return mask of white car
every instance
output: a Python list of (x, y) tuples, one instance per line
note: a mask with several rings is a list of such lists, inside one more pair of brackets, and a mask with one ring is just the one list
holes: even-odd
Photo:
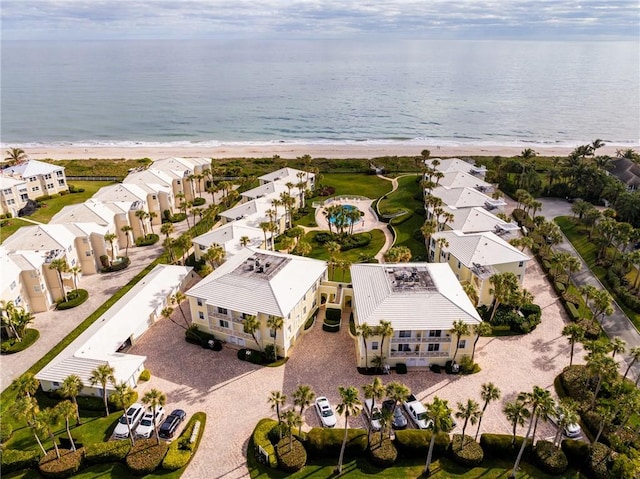
[(321, 422), (324, 427), (333, 427), (336, 425), (337, 421), (335, 414), (327, 398), (325, 397), (317, 397), (315, 403), (316, 411), (319, 417)]
[(379, 406), (375, 404), (373, 399), (367, 398), (364, 403), (364, 408), (366, 413), (369, 418), (370, 422), (369, 423), (373, 431), (378, 431), (382, 428), (380, 419), (382, 415)]
[[(154, 430), (153, 411), (150, 411), (145, 414), (137, 427), (135, 431), (136, 437), (141, 438), (150, 438)], [(161, 425), (164, 414), (164, 410), (162, 406), (156, 406), (156, 424), (158, 427)]]
[[(127, 410), (125, 415), (124, 413), (119, 420), (113, 434), (115, 439), (125, 439), (129, 437), (129, 426), (133, 432), (144, 414), (145, 409), (143, 405), (139, 403), (133, 403)], [(127, 422), (127, 417), (128, 419), (128, 425)]]
[[(563, 431), (565, 436), (569, 438), (576, 438), (581, 437), (582, 433), (580, 425), (576, 423), (572, 423), (565, 426)], [(551, 412), (547, 414), (548, 419), (552, 422), (557, 426), (562, 419), (563, 415), (557, 413), (558, 408), (557, 403)]]

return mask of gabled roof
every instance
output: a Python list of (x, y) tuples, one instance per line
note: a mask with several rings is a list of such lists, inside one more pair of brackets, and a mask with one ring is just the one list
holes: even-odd
[(51, 218), (50, 224), (61, 224), (81, 222), (84, 223), (96, 223), (104, 225), (110, 225), (114, 223), (114, 213), (103, 203), (92, 198), (82, 203), (63, 207), (58, 213)]
[(9, 256), (4, 248), (0, 247), (0, 292), (8, 288), (10, 284), (18, 278), (23, 268), (13, 260), (12, 256)]
[[(300, 172), (304, 173), (303, 181), (306, 181), (307, 175), (306, 171), (296, 169), (288, 167), (285, 167), (259, 177), (257, 179), (267, 182), (272, 182), (280, 180), (283, 184), (287, 182), (291, 182), (295, 184), (301, 180), (296, 176)], [(312, 173), (308, 173), (308, 177), (311, 179), (316, 176)]]
[(636, 187), (640, 185), (640, 165), (628, 158), (619, 158), (612, 161), (612, 167), (610, 170), (610, 174), (614, 176), (623, 183), (627, 185), (627, 186)]
[(356, 264), (351, 266), (351, 271), (357, 320), (359, 325), (365, 323), (375, 327), (382, 320), (390, 321), (394, 330), (450, 330), (454, 321), (461, 320), (469, 324), (479, 324), (481, 319), (448, 264), (444, 263), (403, 263), (401, 264)]
[(481, 192), (474, 188), (468, 187), (454, 187), (440, 186), (433, 189), (431, 193), (432, 195), (441, 199), (445, 205), (458, 208), (477, 207), (482, 207), (488, 202), (493, 202), (494, 200), (489, 196)]
[(426, 161), (427, 165), (433, 166), (433, 161), (435, 160), (439, 161), (439, 165), (436, 166), (435, 169), (442, 172), (452, 172), (459, 171), (476, 175), (483, 176), (486, 172), (486, 167), (481, 166), (477, 167), (472, 163), (456, 158), (440, 159), (442, 158), (433, 158)]
[(244, 249), (239, 240), (244, 236), (249, 237), (249, 242), (248, 246), (260, 246), (264, 241), (264, 234), (261, 229), (247, 226), (232, 222), (192, 239), (194, 244), (201, 245), (208, 248), (210, 246), (216, 244), (223, 247), (228, 257), (232, 255), (236, 254)]
[(256, 199), (262, 197), (279, 198), (280, 194), (288, 190), (286, 186), (282, 183), (278, 182), (269, 182), (247, 191), (244, 192), (240, 195), (249, 199)]
[(59, 166), (36, 160), (28, 160), (28, 161), (12, 166), (7, 167), (1, 171), (3, 174), (19, 176), (23, 177), (23, 178), (42, 175), (64, 170), (64, 167)]
[[(254, 223), (268, 220), (266, 212), (270, 209), (274, 209), (269, 198), (259, 198), (236, 206), (220, 213), (220, 216), (232, 220), (239, 220), (245, 218), (251, 219), (253, 224)], [(285, 207), (280, 206), (277, 211), (277, 219), (281, 218), (286, 214)]]
[[(169, 191), (172, 185), (173, 179), (164, 172), (153, 168), (149, 168), (145, 170), (131, 173), (123, 180), (123, 183), (136, 184), (141, 188), (148, 192), (153, 191)], [(159, 185), (163, 189), (160, 189), (155, 185)]]
[(455, 258), (467, 267), (471, 268), (475, 265), (487, 266), (511, 263), (518, 263), (522, 261), (527, 261), (531, 258), (529, 257), (496, 235), (492, 232), (488, 232), (465, 234), (459, 231), (454, 230), (435, 233), (431, 236), (435, 240), (441, 238), (445, 238), (449, 245), (443, 248), (445, 252), (450, 252)]
[(146, 202), (147, 194), (145, 190), (138, 185), (133, 183), (118, 183), (120, 184), (106, 186), (101, 188), (94, 194), (92, 198), (105, 203), (121, 201), (137, 201)]
[(26, 185), (26, 181), (22, 179), (13, 178), (8, 176), (0, 175), (0, 189), (7, 189), (15, 187), (17, 187), (20, 185)]
[[(284, 317), (288, 316), (293, 308), (307, 292), (325, 273), (327, 267), (326, 262), (304, 257), (284, 254), (253, 248), (246, 248), (229, 259), (185, 294), (189, 296), (204, 299), (208, 304), (254, 315), (261, 313)], [(261, 265), (265, 271), (258, 272)]]
[(464, 233), (471, 233), (495, 231), (497, 227), (503, 227), (508, 228), (507, 223), (485, 209), (480, 207), (466, 208), (457, 209), (446, 206), (442, 210), (454, 214), (454, 220), (447, 223), (447, 227), (453, 230), (458, 230)]
[(466, 187), (488, 189), (492, 187), (492, 185), (477, 177), (468, 173), (460, 171), (451, 171), (447, 172), (444, 172), (444, 176), (439, 182), (438, 186), (446, 186), (454, 188)]
[(25, 226), (21, 227), (12, 235), (2, 243), (8, 251), (17, 251), (22, 250), (43, 252), (57, 250), (65, 250), (74, 243), (75, 238), (65, 226), (60, 224)]
[(80, 223), (66, 224), (64, 225), (74, 236), (83, 238), (95, 234), (103, 236), (109, 232), (109, 226), (96, 223), (88, 222), (90, 223)]

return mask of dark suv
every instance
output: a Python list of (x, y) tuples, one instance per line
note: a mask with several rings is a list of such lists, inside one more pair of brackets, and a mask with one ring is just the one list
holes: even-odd
[(159, 429), (159, 436), (165, 439), (169, 439), (173, 437), (178, 427), (186, 417), (185, 411), (178, 409), (172, 411), (170, 415), (164, 420)]

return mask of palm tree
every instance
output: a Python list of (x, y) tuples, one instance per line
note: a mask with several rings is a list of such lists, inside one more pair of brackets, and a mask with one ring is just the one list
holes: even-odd
[(149, 220), (149, 226), (151, 230), (151, 234), (155, 234), (153, 226), (153, 220), (158, 217), (158, 214), (156, 212), (152, 211), (151, 211), (147, 213), (147, 217)]
[(494, 295), (494, 304), (489, 322), (492, 321), (500, 304), (506, 304), (511, 306), (521, 297), (520, 293), (520, 284), (516, 275), (511, 272), (504, 272), (506, 273), (493, 274), (489, 279), (493, 287), (489, 292)]
[(622, 338), (618, 337), (614, 337), (612, 341), (611, 342), (612, 358), (614, 358), (617, 353), (623, 354), (626, 350), (626, 343)]
[(472, 399), (468, 399), (466, 403), (458, 402), (457, 405), (458, 410), (455, 414), (456, 418), (464, 420), (462, 429), (460, 447), (462, 448), (464, 444), (465, 432), (469, 421), (472, 426), (476, 424), (482, 416), (483, 411), (481, 411), (479, 405), (476, 401)]
[(188, 328), (179, 323), (172, 318), (173, 313), (175, 308), (171, 307), (162, 308), (161, 315), (163, 318), (167, 319), (176, 325), (185, 330), (189, 329)]
[(476, 441), (479, 434), (480, 429), (483, 416), (490, 402), (497, 401), (500, 397), (501, 393), (500, 389), (496, 387), (492, 382), (482, 384), (481, 389), (481, 397), (484, 402), (480, 416), (478, 422), (478, 426), (475, 437)]
[(153, 420), (153, 425), (158, 446), (160, 443), (160, 439), (158, 434), (157, 425), (157, 414), (156, 414), (158, 406), (164, 406), (166, 402), (166, 395), (159, 390), (154, 388), (146, 392), (142, 398), (142, 402), (152, 408)]
[[(373, 410), (373, 406), (383, 398), (385, 394), (386, 389), (380, 378), (376, 377), (372, 383), (363, 385), (364, 397), (372, 400), (372, 407), (369, 416), (368, 444), (370, 444), (370, 440), (372, 429), (373, 416), (372, 412)], [(381, 439), (382, 441), (382, 434)]]
[(78, 287), (78, 276), (81, 274), (82, 270), (80, 266), (76, 265), (70, 268), (69, 267), (69, 271), (72, 275), (72, 277), (74, 285), (74, 291), (76, 291), (77, 293)]
[(471, 332), (475, 335), (475, 339), (473, 345), (471, 360), (472, 364), (474, 361), (475, 353), (477, 344), (481, 336), (486, 336), (490, 335), (492, 331), (492, 326), (487, 322), (483, 321), (478, 324), (472, 325)]
[(249, 237), (245, 235), (246, 236), (241, 236), (240, 241), (240, 243), (242, 247), (246, 247), (250, 242), (250, 238)]
[(574, 353), (574, 349), (575, 343), (581, 341), (584, 337), (585, 331), (583, 327), (576, 323), (570, 323), (563, 328), (562, 335), (567, 336), (571, 347), (570, 352), (570, 362), (569, 366), (571, 366), (573, 361)]
[(588, 371), (592, 376), (596, 376), (597, 380), (596, 385), (590, 407), (592, 410), (595, 406), (596, 400), (600, 391), (603, 381), (613, 378), (617, 373), (617, 365), (614, 360), (614, 359), (602, 353), (598, 352), (598, 353), (588, 355), (586, 366)]
[(135, 211), (135, 215), (138, 219), (140, 223), (143, 235), (146, 239), (147, 234), (146, 227), (146, 223), (147, 213), (145, 210), (139, 209)]
[(300, 434), (303, 421), (301, 414), (295, 412), (295, 410), (289, 410), (284, 413), (284, 422), (287, 427), (289, 436), (289, 444), (290, 446), (289, 451), (293, 450), (292, 449), (293, 435), (293, 431), (295, 427), (299, 427), (299, 436)]
[(381, 336), (381, 347), (380, 345), (381, 356), (384, 355), (384, 346), (385, 338), (389, 337), (389, 338), (393, 335), (394, 331), (390, 321), (380, 320), (379, 325), (376, 327), (375, 332), (377, 335)]
[(49, 436), (53, 444), (57, 459), (61, 458), (55, 435), (52, 428), (58, 421), (58, 412), (53, 408), (46, 408), (48, 409), (41, 410), (35, 414), (35, 428), (39, 431)]
[(280, 439), (282, 439), (282, 428), (281, 426), (282, 420), (280, 412), (280, 407), (286, 403), (287, 396), (280, 391), (271, 391), (270, 395), (268, 398), (268, 402), (271, 406), (271, 410), (275, 409), (277, 415), (279, 426)]
[(70, 398), (72, 402), (76, 408), (76, 425), (81, 425), (81, 420), (78, 407), (77, 401), (77, 397), (80, 393), (84, 387), (84, 385), (81, 379), (78, 375), (72, 374), (65, 378), (59, 390), (61, 396), (66, 398)]
[(46, 455), (46, 451), (43, 446), (38, 434), (39, 430), (36, 426), (36, 418), (39, 412), (39, 407), (36, 399), (32, 397), (28, 397), (18, 397), (10, 408), (9, 410), (11, 414), (20, 420), (24, 419), (27, 425), (31, 430), (43, 454)]
[(640, 360), (640, 346), (633, 348), (630, 351), (630, 357), (631, 361), (629, 362), (624, 374), (623, 379), (627, 379), (626, 378), (630, 370), (635, 363)]
[(65, 426), (66, 430), (71, 446), (72, 450), (75, 451), (76, 447), (72, 436), (70, 431), (70, 427), (69, 422), (71, 418), (78, 415), (77, 405), (67, 399), (58, 403), (55, 407), (55, 412), (58, 416), (63, 418), (65, 421)]
[(367, 323), (363, 323), (357, 327), (357, 336), (361, 337), (364, 345), (365, 353), (365, 369), (369, 370), (368, 369), (369, 364), (368, 361), (368, 348), (367, 339), (373, 335), (374, 331)]
[[(300, 417), (303, 417), (303, 412), (305, 408), (312, 404), (315, 398), (315, 394), (309, 385), (299, 385), (293, 394), (294, 402), (294, 406), (300, 406)], [(299, 433), (301, 435), (301, 425)]]
[(174, 232), (174, 227), (172, 223), (168, 222), (167, 223), (163, 223), (161, 227), (161, 233), (165, 235), (165, 236), (168, 241), (170, 234)]
[(503, 409), (504, 414), (512, 425), (512, 446), (515, 446), (517, 426), (524, 426), (526, 419), (530, 418), (530, 412), (523, 400), (518, 400), (506, 403)]
[(274, 352), (276, 357), (273, 359), (277, 359), (277, 331), (283, 328), (284, 323), (284, 319), (280, 316), (273, 315), (269, 315), (267, 321), (267, 326), (273, 331), (274, 345)]
[(27, 161), (27, 156), (23, 149), (12, 147), (7, 150), (5, 154), (7, 155), (3, 160), (8, 163), (9, 166), (12, 166), (23, 161)]
[(386, 396), (387, 398), (395, 401), (394, 407), (392, 412), (394, 413), (398, 403), (406, 400), (410, 394), (409, 388), (405, 385), (401, 383), (395, 381), (387, 384), (386, 391)]
[(115, 261), (116, 257), (116, 255), (114, 245), (114, 240), (118, 237), (113, 233), (108, 233), (104, 235), (104, 240), (110, 244), (111, 252), (111, 262)]
[(243, 330), (246, 334), (250, 334), (261, 352), (262, 352), (262, 347), (255, 334), (260, 328), (260, 321), (258, 320), (256, 315), (247, 315), (243, 321)]
[(470, 334), (470, 330), (468, 324), (461, 320), (457, 320), (453, 322), (453, 328), (449, 331), (456, 339), (456, 347), (455, 352), (453, 357), (453, 361), (455, 361), (459, 347), (460, 340), (462, 336), (466, 336)]
[(135, 398), (135, 393), (131, 387), (123, 381), (119, 383), (114, 385), (114, 391), (112, 394), (115, 398), (116, 402), (120, 404), (122, 408), (124, 413), (123, 415), (125, 419), (128, 428), (130, 441), (133, 446), (135, 443), (134, 435), (132, 430), (132, 426), (126, 413), (129, 406)]
[(115, 369), (107, 363), (100, 365), (93, 370), (90, 377), (90, 382), (92, 386), (99, 384), (101, 385), (103, 400), (105, 408), (105, 417), (109, 416), (109, 412), (107, 396), (107, 391), (106, 387), (108, 382), (115, 383)]
[(559, 447), (562, 431), (569, 425), (577, 423), (579, 419), (579, 416), (573, 404), (566, 400), (560, 403), (555, 409), (555, 415), (558, 419), (558, 429), (553, 442), (556, 447)]
[(126, 239), (125, 256), (128, 257), (128, 249), (130, 242), (130, 232), (133, 230), (131, 226), (127, 225), (125, 225), (120, 229), (125, 235)]
[(66, 293), (64, 287), (63, 279), (61, 274), (68, 271), (68, 266), (67, 262), (65, 258), (59, 258), (52, 260), (49, 264), (49, 269), (56, 271), (58, 275), (59, 283), (61, 293), (61, 297), (63, 300), (66, 299)]
[(312, 249), (312, 248), (311, 244), (306, 241), (302, 240), (300, 240), (297, 245), (295, 250), (295, 254), (296, 252), (302, 256), (306, 256), (311, 253)]
[(187, 299), (183, 292), (178, 290), (174, 295), (170, 297), (171, 304), (176, 304), (178, 307), (185, 323), (187, 327), (187, 329), (190, 325), (188, 320), (181, 306), (182, 302), (186, 300)]
[(16, 329), (16, 326), (14, 320), (14, 315), (16, 308), (14, 301), (10, 300), (6, 301), (1, 299), (0, 304), (0, 316), (2, 323), (6, 324), (18, 341), (21, 341), (20, 335)]
[(271, 222), (262, 222), (258, 225), (263, 232), (264, 236), (264, 249), (266, 250), (268, 249), (267, 232), (270, 231), (271, 226)]
[(341, 399), (340, 403), (336, 407), (336, 411), (340, 414), (345, 416), (345, 428), (341, 450), (337, 467), (337, 473), (341, 475), (345, 448), (348, 436), (349, 424), (349, 416), (356, 416), (360, 413), (362, 404), (360, 400), (358, 391), (354, 386), (346, 387), (340, 386), (338, 389)]
[(17, 378), (12, 382), (12, 387), (16, 392), (18, 396), (33, 397), (37, 391), (40, 383), (33, 373), (28, 372), (23, 374)]
[(433, 423), (431, 433), (431, 438), (429, 446), (428, 453), (423, 474), (425, 477), (429, 477), (431, 473), (430, 468), (436, 436), (441, 432), (448, 432), (451, 426), (451, 418), (452, 410), (448, 405), (448, 401), (434, 396), (433, 402), (427, 405), (428, 416)]

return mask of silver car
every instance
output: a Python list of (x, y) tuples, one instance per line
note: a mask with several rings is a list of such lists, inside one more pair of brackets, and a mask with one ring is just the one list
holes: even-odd
[(323, 396), (316, 398), (315, 405), (316, 411), (318, 415), (323, 426), (331, 428), (335, 426), (337, 422), (337, 419), (333, 410), (327, 398)]
[(373, 431), (379, 431), (381, 428), (381, 412), (379, 407), (375, 404), (373, 399), (367, 398), (364, 402), (364, 409), (369, 419), (369, 423)]
[[(126, 413), (122, 415), (118, 422), (114, 431), (114, 438), (119, 439), (127, 439), (129, 436), (129, 426), (133, 432), (143, 416), (145, 409), (143, 405), (139, 403), (134, 403), (127, 409)], [(127, 417), (128, 419), (128, 425), (127, 422)]]

